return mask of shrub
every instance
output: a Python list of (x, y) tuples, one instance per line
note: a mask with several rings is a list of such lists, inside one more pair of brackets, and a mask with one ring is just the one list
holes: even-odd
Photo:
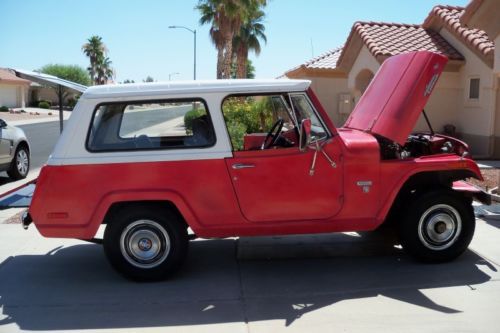
[(185, 113), (184, 117), (184, 121), (185, 127), (187, 132), (191, 132), (192, 128), (193, 120), (207, 114), (204, 108), (200, 108), (198, 109), (193, 109)]
[(265, 98), (258, 100), (251, 98), (232, 97), (225, 101), (223, 107), (223, 113), (234, 150), (242, 150), (243, 148), (244, 135), (248, 133), (258, 133), (267, 132), (273, 124), (272, 119), (272, 109), (270, 106), (269, 108), (270, 98)]
[(48, 109), (50, 108), (50, 104), (46, 101), (41, 101), (38, 103), (38, 107), (44, 109)]
[(1, 106), (0, 108), (0, 112), (8, 112), (9, 110), (9, 108), (5, 106)]

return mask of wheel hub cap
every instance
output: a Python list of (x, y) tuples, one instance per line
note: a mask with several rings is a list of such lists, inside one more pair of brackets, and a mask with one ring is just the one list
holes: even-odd
[(23, 150), (19, 150), (16, 157), (16, 166), (18, 171), (21, 175), (25, 175), (28, 171), (29, 165), (29, 161), (27, 153)]
[(456, 209), (449, 205), (443, 204), (435, 205), (426, 210), (420, 219), (418, 229), (419, 237), (423, 244), (425, 246), (433, 250), (443, 250), (451, 246), (458, 238), (461, 232), (462, 225), (462, 221), (459, 213)]
[(153, 244), (151, 240), (150, 239), (142, 238), (143, 239), (139, 240), (138, 246), (140, 250), (145, 251), (147, 251), (151, 249)]
[(154, 268), (163, 262), (167, 257), (170, 251), (170, 239), (165, 228), (158, 223), (150, 220), (140, 220), (132, 223), (123, 231), (120, 240), (120, 247), (123, 257), (131, 264), (140, 268)]

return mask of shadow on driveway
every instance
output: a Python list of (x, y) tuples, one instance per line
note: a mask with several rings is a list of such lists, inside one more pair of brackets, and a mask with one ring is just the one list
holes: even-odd
[(437, 304), (420, 292), (421, 289), (471, 285), (486, 283), (492, 278), (477, 267), (481, 265), (489, 266), (483, 271), (496, 271), (495, 267), (479, 256), (469, 251), (452, 263), (430, 265), (416, 264), (396, 249), (386, 255), (296, 259), (250, 260), (236, 260), (237, 240), (199, 240), (191, 243), (189, 257), (182, 271), (170, 280), (156, 283), (136, 283), (126, 280), (112, 270), (106, 261), (101, 247), (97, 245), (80, 245), (54, 249), (45, 255), (25, 255), (13, 257), (0, 265), (0, 304), (5, 318), (0, 320), (0, 332), (3, 325), (14, 323), (24, 330), (68, 330), (153, 327), (229, 323), (240, 323), (280, 319), (289, 325), (305, 314), (344, 300), (372, 297), (380, 295), (450, 315), (461, 312), (461, 309), (451, 308), (443, 304)]

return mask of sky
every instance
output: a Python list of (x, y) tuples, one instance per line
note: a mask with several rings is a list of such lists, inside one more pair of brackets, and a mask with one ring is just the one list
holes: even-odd
[[(0, 0), (0, 67), (34, 70), (50, 63), (75, 64), (86, 68), (89, 62), (80, 49), (91, 35), (101, 36), (109, 51), (108, 55), (116, 72), (116, 82), (130, 79), (139, 82), (149, 76), (158, 81), (177, 80), (189, 80), (193, 78), (193, 33), (182, 29), (168, 29), (172, 25), (180, 25), (197, 30), (197, 79), (216, 79), (216, 50), (209, 38), (209, 26), (199, 26), (199, 14), (195, 7), (198, 0)], [(260, 56), (250, 55), (256, 69), (256, 78), (274, 78), (281, 75), (286, 71), (308, 60), (344, 43), (355, 21), (374, 21), (421, 24), (435, 4), (466, 6), (469, 0), (311, 0), (307, 1), (291, 0), (270, 0), (265, 10), (266, 16), (265, 20), (267, 44), (263, 44)]]

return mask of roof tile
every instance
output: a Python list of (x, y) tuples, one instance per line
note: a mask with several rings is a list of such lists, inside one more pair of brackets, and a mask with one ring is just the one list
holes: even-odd
[(370, 51), (375, 56), (390, 56), (402, 53), (425, 50), (442, 54), (453, 60), (464, 60), (463, 56), (440, 35), (434, 31), (425, 29), (418, 25), (376, 22), (356, 22), (354, 28)]
[(32, 82), (31, 81), (20, 78), (15, 75), (11, 70), (4, 68), (0, 68), (0, 83), (6, 83), (25, 84), (29, 84)]
[(424, 29), (429, 26), (433, 18), (436, 18), (444, 23), (454, 34), (471, 47), (477, 50), (485, 56), (492, 56), (495, 48), (493, 41), (490, 39), (485, 31), (478, 29), (470, 29), (461, 24), (460, 19), (465, 11), (465, 7), (439, 5), (432, 9), (428, 17), (423, 24)]

